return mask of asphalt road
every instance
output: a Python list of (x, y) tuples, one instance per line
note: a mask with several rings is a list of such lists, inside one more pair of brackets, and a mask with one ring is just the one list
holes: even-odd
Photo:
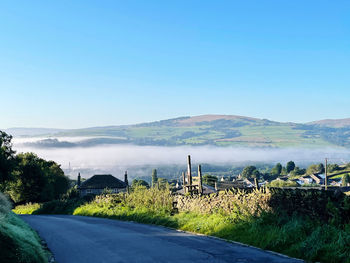
[(234, 243), (227, 242), (214, 238), (186, 233), (161, 227), (121, 221), (90, 217), (62, 215), (26, 215), (22, 217), (33, 229), (37, 230), (39, 234), (47, 243), (55, 258), (58, 263), (110, 263), (123, 262), (127, 263), (136, 262), (218, 262), (228, 262), (251, 263), (255, 262), (278, 263), (302, 262), (301, 261), (289, 258), (262, 250)]

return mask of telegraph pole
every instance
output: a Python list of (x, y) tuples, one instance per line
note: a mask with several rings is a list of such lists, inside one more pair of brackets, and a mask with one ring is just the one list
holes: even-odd
[(328, 161), (326, 157), (325, 159), (325, 190), (327, 190), (328, 179), (327, 176), (327, 163)]

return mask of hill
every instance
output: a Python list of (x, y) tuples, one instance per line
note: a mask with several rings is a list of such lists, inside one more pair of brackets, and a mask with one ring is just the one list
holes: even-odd
[(350, 128), (350, 118), (346, 118), (344, 119), (328, 119), (316, 121), (310, 123), (308, 124), (315, 125), (324, 126), (328, 127), (339, 128)]
[[(160, 145), (165, 146), (188, 145), (202, 145), (258, 147), (320, 147), (331, 146), (350, 147), (350, 126), (332, 127), (321, 124), (326, 122), (322, 121), (304, 124), (275, 122), (271, 120), (232, 115), (200, 115), (202, 116), (182, 117), (154, 122), (131, 125), (96, 127), (83, 129), (63, 130), (46, 133), (58, 139), (44, 140), (38, 143), (39, 146), (46, 147), (59, 147), (92, 146), (100, 144), (116, 144), (127, 143), (141, 145)], [(64, 137), (89, 137), (73, 143), (64, 141)], [(336, 119), (333, 123), (339, 123)]]

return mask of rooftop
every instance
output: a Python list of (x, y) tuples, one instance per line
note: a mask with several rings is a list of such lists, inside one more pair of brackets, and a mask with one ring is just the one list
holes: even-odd
[(102, 174), (100, 175), (95, 175), (83, 182), (79, 188), (80, 189), (96, 189), (115, 188), (124, 188), (128, 185), (124, 182), (109, 174)]

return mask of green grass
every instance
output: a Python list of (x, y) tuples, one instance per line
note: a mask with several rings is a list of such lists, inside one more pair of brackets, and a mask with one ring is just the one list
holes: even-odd
[(20, 205), (15, 207), (17, 208), (13, 209), (13, 211), (14, 213), (19, 214), (32, 214), (39, 209), (40, 209), (41, 205), (37, 203), (29, 203), (25, 205)]
[(48, 262), (48, 255), (42, 247), (40, 239), (36, 233), (22, 220), (10, 210), (10, 206), (4, 195), (0, 194), (0, 263), (35, 263)]
[(182, 213), (171, 216), (168, 214), (151, 212), (146, 209), (133, 208), (127, 207), (110, 208), (99, 205), (93, 202), (78, 208), (74, 211), (74, 215), (90, 216), (133, 221), (143, 223), (161, 225), (174, 228), (218, 237), (233, 241), (237, 241), (265, 249), (282, 253), (290, 256), (313, 261), (332, 262), (350, 262), (350, 250), (349, 246), (350, 238), (350, 233), (348, 225), (347, 230), (341, 229), (331, 225), (324, 225), (296, 216), (292, 217), (282, 216), (274, 214), (264, 214), (259, 217), (241, 217), (235, 214), (227, 215), (216, 213), (212, 214)]
[[(172, 215), (172, 205), (173, 197), (168, 190), (146, 189), (140, 187), (128, 195), (124, 194), (114, 195), (98, 196), (90, 202), (60, 200), (43, 205), (36, 211), (32, 211), (35, 205), (31, 204), (27, 210), (20, 206), (13, 211), (29, 211), (33, 213), (61, 213), (132, 221), (149, 224), (154, 224), (218, 237), (251, 245), (311, 261), (332, 262), (350, 262), (350, 225), (346, 223), (340, 223), (335, 220), (326, 223), (302, 213), (289, 215), (281, 211), (263, 211), (258, 215), (254, 213), (247, 213), (244, 207), (234, 209), (229, 213), (218, 210), (207, 214), (192, 212), (182, 212)], [(335, 207), (329, 207), (330, 211), (335, 212)], [(75, 206), (71, 204), (77, 202)]]

